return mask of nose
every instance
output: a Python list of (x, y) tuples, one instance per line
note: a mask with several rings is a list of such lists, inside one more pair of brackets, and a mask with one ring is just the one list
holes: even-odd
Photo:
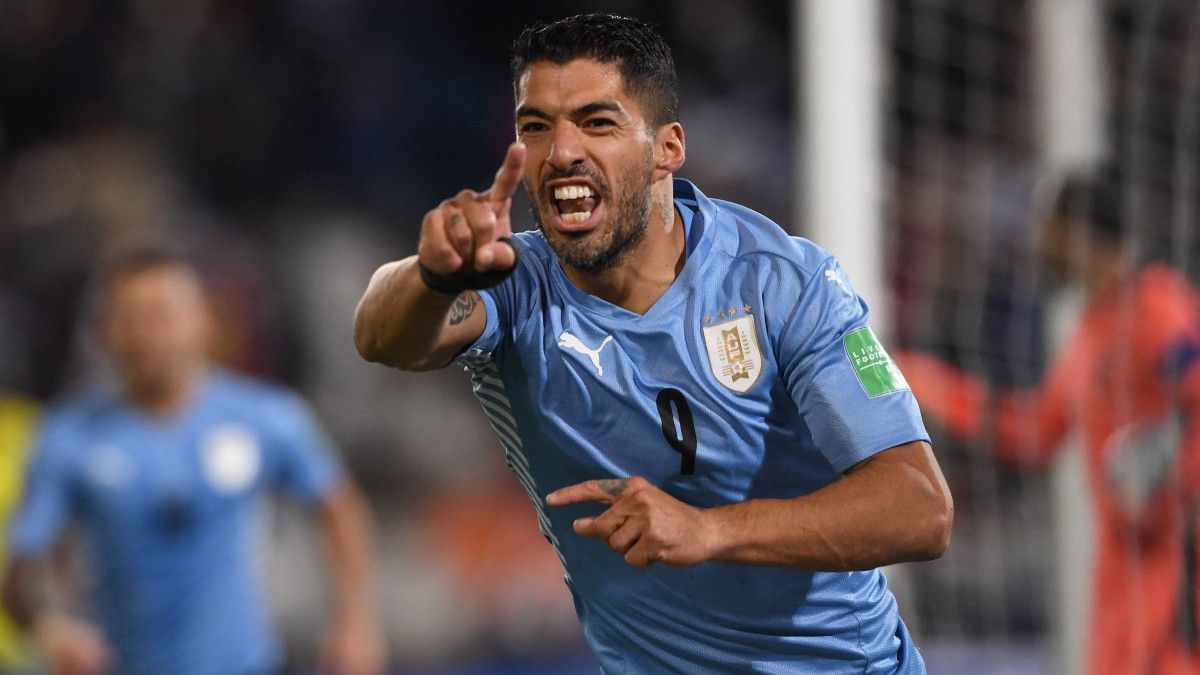
[(584, 162), (582, 135), (577, 127), (571, 123), (562, 123), (555, 126), (550, 150), (547, 161), (555, 170), (566, 171), (572, 166)]

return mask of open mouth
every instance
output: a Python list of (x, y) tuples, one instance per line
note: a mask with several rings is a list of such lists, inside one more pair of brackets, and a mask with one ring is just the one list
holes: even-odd
[(591, 228), (593, 218), (600, 206), (601, 200), (593, 188), (585, 184), (575, 183), (553, 187), (552, 192), (552, 203), (556, 211), (559, 228), (568, 231), (580, 231)]

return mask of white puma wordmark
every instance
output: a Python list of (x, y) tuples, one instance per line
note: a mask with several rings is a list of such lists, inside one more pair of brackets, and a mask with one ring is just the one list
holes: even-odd
[(600, 362), (600, 353), (607, 344), (614, 339), (612, 336), (606, 336), (599, 346), (593, 350), (584, 345), (579, 338), (568, 332), (565, 331), (560, 334), (558, 341), (558, 347), (572, 350), (584, 355), (588, 356), (597, 371), (598, 376), (603, 376), (603, 369)]

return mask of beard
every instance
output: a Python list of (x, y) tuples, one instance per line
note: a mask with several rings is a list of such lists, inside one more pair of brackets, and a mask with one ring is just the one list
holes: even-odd
[[(646, 233), (650, 214), (651, 194), (652, 153), (648, 149), (642, 169), (624, 172), (619, 181), (615, 192), (599, 171), (584, 165), (573, 165), (568, 171), (553, 171), (543, 178), (543, 186), (536, 192), (526, 187), (531, 197), (531, 212), (538, 226), (555, 252), (561, 263), (587, 273), (598, 273), (613, 267), (641, 242)], [(585, 176), (594, 182), (607, 212), (604, 221), (591, 231), (578, 234), (563, 233), (545, 225), (542, 218), (543, 210), (552, 214), (556, 206), (542, 201), (551, 199), (546, 195), (545, 183), (554, 179)]]

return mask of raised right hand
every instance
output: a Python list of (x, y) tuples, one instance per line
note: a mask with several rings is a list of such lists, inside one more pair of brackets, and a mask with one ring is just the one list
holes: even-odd
[(523, 144), (515, 141), (510, 147), (491, 187), (482, 193), (465, 189), (427, 213), (423, 219), (418, 254), (419, 263), (434, 274), (450, 277), (511, 270), (516, 261), (516, 254), (511, 245), (497, 240), (511, 235), (510, 213), (513, 195), (521, 182), (526, 150)]

